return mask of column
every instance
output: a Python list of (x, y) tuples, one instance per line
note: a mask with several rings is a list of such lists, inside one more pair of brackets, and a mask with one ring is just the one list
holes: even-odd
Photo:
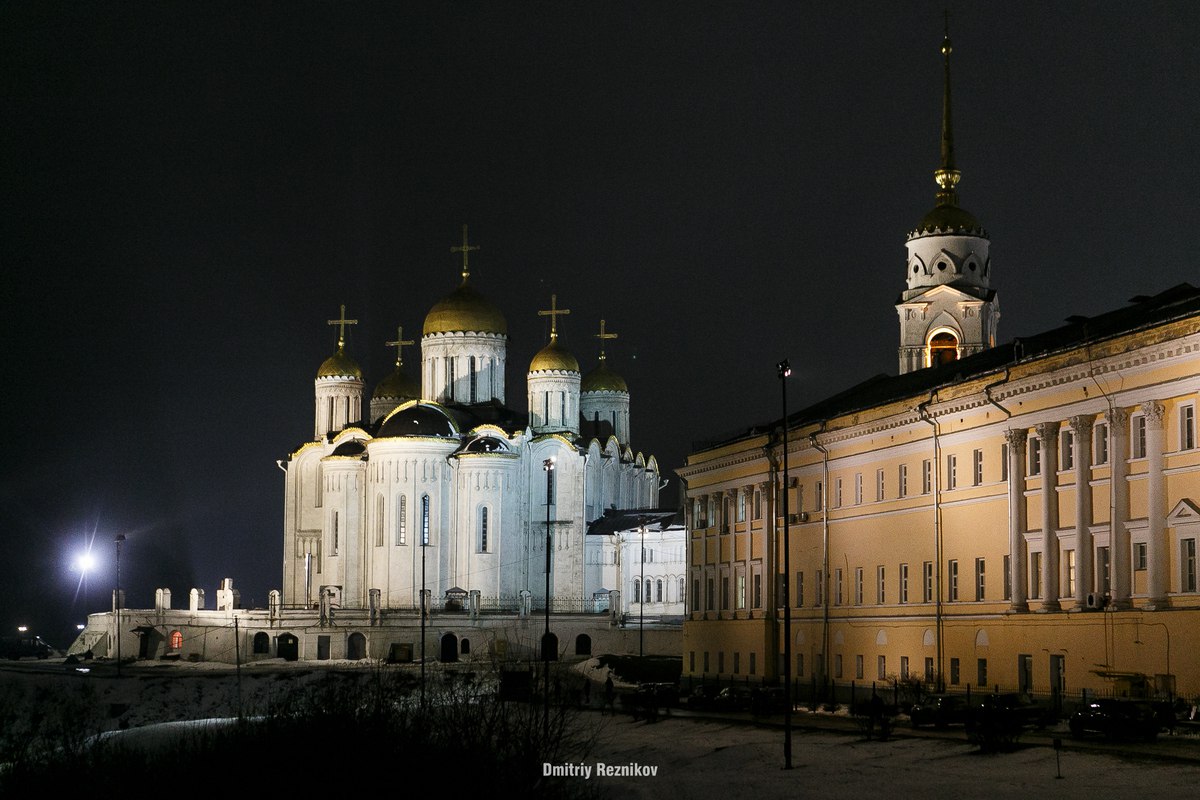
[(1127, 478), (1129, 450), (1129, 410), (1125, 408), (1113, 408), (1109, 426), (1111, 441), (1109, 457), (1111, 465), (1110, 506), (1110, 551), (1112, 574), (1112, 605), (1119, 609), (1127, 609), (1130, 605), (1131, 583), (1131, 555), (1130, 538), (1126, 526), (1129, 511)]
[(1027, 611), (1026, 572), (1026, 557), (1024, 544), (1025, 514), (1024, 488), (1025, 484), (1025, 454), (1028, 431), (1024, 429), (1010, 429), (1005, 432), (1005, 438), (1008, 445), (1008, 464), (1007, 468), (1009, 512), (1009, 556), (1010, 610)]
[(1052, 421), (1039, 424), (1037, 429), (1041, 442), (1042, 500), (1043, 566), (1042, 579), (1043, 611), (1056, 611), (1060, 609), (1059, 541), (1057, 536), (1058, 516), (1057, 483), (1059, 422)]
[(1090, 478), (1092, 458), (1092, 447), (1091, 436), (1094, 419), (1090, 414), (1072, 417), (1070, 422), (1074, 437), (1074, 455), (1076, 494), (1075, 503), (1076, 533), (1076, 579), (1075, 592), (1076, 608), (1085, 608), (1087, 595), (1094, 591), (1093, 560), (1094, 548), (1090, 528), (1092, 520), (1092, 498), (1090, 486)]
[(1165, 408), (1160, 402), (1152, 401), (1143, 406), (1146, 422), (1146, 447), (1148, 476), (1147, 511), (1148, 524), (1147, 573), (1148, 607), (1162, 609), (1168, 606), (1168, 552), (1165, 519), (1167, 514), (1164, 470)]

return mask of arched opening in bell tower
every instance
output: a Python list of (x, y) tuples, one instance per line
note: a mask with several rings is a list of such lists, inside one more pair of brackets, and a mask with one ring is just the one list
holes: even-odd
[(926, 349), (926, 358), (927, 366), (935, 367), (958, 360), (959, 355), (959, 340), (957, 335), (954, 331), (946, 329), (939, 329), (929, 338)]

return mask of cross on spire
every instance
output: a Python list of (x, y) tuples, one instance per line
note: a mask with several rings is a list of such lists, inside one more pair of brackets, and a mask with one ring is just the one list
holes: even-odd
[(604, 347), (604, 341), (607, 339), (614, 339), (618, 338), (618, 334), (606, 332), (606, 322), (603, 318), (600, 322), (600, 332), (594, 336), (601, 340), (601, 349), (599, 358), (601, 362), (604, 362), (606, 358)]
[(556, 304), (557, 298), (556, 294), (552, 294), (551, 310), (538, 310), (538, 316), (551, 316), (551, 342), (555, 341), (557, 337), (556, 322), (557, 324), (557, 316), (562, 315), (566, 315), (570, 313), (570, 309), (558, 309)]
[(452, 246), (449, 250), (453, 253), (457, 253), (461, 252), (463, 257), (462, 270), (462, 277), (464, 284), (469, 276), (469, 268), (468, 261), (470, 252), (479, 250), (480, 246), (470, 246), (468, 243), (468, 226), (463, 223), (462, 230), (462, 246)]
[(339, 325), (338, 349), (341, 350), (344, 348), (345, 340), (345, 326), (358, 324), (357, 320), (346, 318), (346, 308), (343, 303), (340, 307), (340, 315), (339, 319), (327, 321), (329, 325)]
[(402, 347), (415, 344), (414, 340), (404, 340), (402, 326), (398, 326), (397, 340), (384, 343), (390, 347), (396, 347), (396, 366), (400, 368), (403, 364), (402, 357)]

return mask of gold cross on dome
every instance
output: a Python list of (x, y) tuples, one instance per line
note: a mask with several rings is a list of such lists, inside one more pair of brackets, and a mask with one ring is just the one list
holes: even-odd
[(469, 275), (469, 270), (468, 261), (470, 252), (479, 250), (480, 246), (470, 246), (468, 243), (468, 226), (463, 223), (462, 230), (462, 246), (452, 246), (449, 250), (453, 253), (457, 253), (461, 252), (463, 257), (462, 270), (462, 276), (465, 283)]
[(600, 360), (604, 361), (606, 357), (604, 347), (604, 341), (607, 339), (614, 339), (618, 338), (618, 334), (606, 332), (606, 322), (603, 318), (600, 322), (600, 332), (594, 336), (602, 341), (601, 342)]
[(340, 318), (336, 320), (328, 320), (328, 325), (339, 325), (339, 333), (338, 346), (340, 350), (344, 347), (345, 337), (345, 325), (355, 325), (359, 321), (346, 318), (346, 308), (343, 303), (340, 307)]
[(399, 367), (403, 365), (402, 358), (402, 347), (415, 344), (414, 340), (404, 340), (403, 335), (403, 331), (402, 326), (398, 328), (397, 340), (384, 343), (390, 347), (396, 347), (396, 366)]
[(566, 315), (570, 313), (570, 309), (558, 309), (556, 304), (557, 298), (556, 294), (552, 294), (551, 310), (538, 310), (538, 316), (550, 316), (552, 325), (551, 330), (551, 341), (556, 340), (557, 334), (556, 328), (557, 316), (562, 315)]

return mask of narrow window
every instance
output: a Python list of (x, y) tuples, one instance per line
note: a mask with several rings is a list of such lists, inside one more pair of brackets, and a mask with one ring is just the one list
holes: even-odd
[(876, 501), (882, 501), (885, 495), (884, 478), (884, 470), (880, 469), (876, 471)]
[(863, 569), (860, 567), (855, 567), (855, 584), (854, 605), (861, 605), (863, 601), (863, 584), (864, 580)]
[(1007, 554), (1003, 556), (1003, 594), (1002, 599), (1007, 600), (1011, 600), (1012, 596), (1011, 569), (1011, 556)]
[(1030, 581), (1029, 594), (1030, 599), (1039, 599), (1041, 596), (1040, 592), (1041, 582), (1041, 552), (1034, 552), (1029, 554), (1030, 562), (1029, 579)]
[(398, 515), (396, 527), (396, 535), (395, 544), (398, 546), (406, 545), (407, 541), (406, 534), (406, 495), (399, 495), (398, 500)]
[(756, 572), (753, 576), (753, 585), (752, 608), (762, 608), (762, 578), (761, 573)]
[(480, 510), (480, 551), (484, 553), (488, 552), (489, 545), (488, 536), (488, 508), (483, 506)]
[(982, 558), (975, 558), (975, 601), (981, 601), (985, 599), (985, 560)]
[(1069, 470), (1074, 468), (1074, 432), (1070, 430), (1063, 430), (1060, 436), (1061, 446), (1061, 457), (1060, 462), (1062, 470)]
[(885, 600), (885, 568), (882, 564), (877, 567), (877, 604), (884, 604)]
[(983, 449), (975, 449), (973, 452), (973, 485), (978, 486), (983, 483)]
[(331, 551), (334, 556), (338, 555), (340, 533), (339, 526), (339, 512), (334, 511), (332, 521), (332, 547)]
[(887, 676), (886, 667), (886, 655), (879, 655), (877, 658), (877, 680), (882, 681), (886, 680)]
[(1195, 405), (1185, 405), (1180, 408), (1180, 450), (1190, 450), (1196, 448), (1196, 430), (1195, 409)]
[(801, 608), (804, 604), (804, 572), (799, 570), (796, 574), (796, 606)]
[(907, 497), (907, 464), (900, 464), (898, 468), (898, 493), (899, 497)]
[(1197, 592), (1196, 548), (1196, 538), (1182, 539), (1180, 543), (1181, 592)]
[(933, 563), (929, 561), (923, 562), (923, 602), (927, 603), (932, 602), (933, 598), (934, 583), (933, 576)]
[(864, 656), (860, 654), (855, 656), (856, 665), (855, 670), (856, 680), (862, 680), (864, 677)]
[(1139, 571), (1147, 569), (1147, 543), (1136, 543), (1134, 546), (1134, 569)]
[(860, 505), (862, 502), (863, 482), (862, 473), (855, 473), (854, 500), (855, 505)]
[(824, 509), (824, 488), (822, 482), (818, 481), (816, 484), (815, 500), (816, 504), (816, 510), (820, 511)]
[(430, 499), (428, 495), (423, 495), (421, 499), (421, 546), (428, 546), (430, 543)]
[(739, 574), (735, 577), (737, 582), (736, 589), (736, 608), (741, 609), (745, 608), (746, 604), (746, 580), (744, 574)]
[(950, 685), (958, 685), (960, 682), (960, 659), (956, 657), (952, 657), (950, 660)]
[(746, 491), (739, 491), (737, 501), (737, 522), (746, 522)]
[(1108, 427), (1107, 423), (1097, 423), (1094, 427), (1094, 442), (1095, 464), (1107, 464), (1109, 459), (1108, 454)]
[(470, 356), (468, 361), (469, 367), (469, 403), (477, 403), (477, 379), (476, 360), (474, 356)]
[(730, 609), (730, 584), (728, 576), (723, 576), (721, 579), (721, 607), (724, 611)]
[(835, 480), (835, 508), (839, 508), (842, 507), (842, 480), (840, 477)]
[(927, 459), (922, 461), (922, 494), (930, 494), (932, 483), (932, 464), (930, 460)]
[(981, 688), (986, 688), (988, 679), (987, 659), (985, 658), (977, 658), (977, 686)]
[(1110, 555), (1110, 551), (1109, 547), (1098, 547), (1096, 551), (1097, 556), (1096, 561), (1096, 584), (1099, 588), (1101, 593), (1107, 595), (1111, 589)]
[(1000, 464), (1001, 472), (1001, 481), (1007, 481), (1009, 478), (1009, 445), (1005, 443), (1001, 445), (1001, 460)]
[(843, 589), (843, 572), (841, 568), (837, 568), (835, 571), (835, 584), (834, 605), (842, 605)]
[(655, 583), (655, 601), (660, 603), (663, 602), (663, 582), (661, 579), (657, 579)]
[(816, 596), (815, 601), (818, 606), (822, 605), (824, 602), (824, 578), (822, 570), (816, 570)]
[(1146, 419), (1144, 415), (1139, 415), (1134, 417), (1131, 423), (1133, 430), (1132, 440), (1133, 454), (1133, 458), (1144, 458), (1146, 455)]
[(952, 489), (956, 488), (956, 465), (957, 461), (955, 455), (947, 455), (947, 489)]
[(1041, 441), (1037, 438), (1031, 438), (1028, 440), (1029, 462), (1029, 475), (1034, 476), (1040, 475), (1041, 471)]
[(927, 683), (933, 683), (934, 679), (934, 660), (931, 656), (924, 659), (924, 681)]
[(834, 677), (839, 679), (842, 678), (843, 669), (843, 665), (842, 654), (838, 653), (840, 654), (835, 654), (835, 675)]
[(902, 680), (907, 680), (909, 676), (909, 656), (901, 656), (900, 661), (900, 665), (901, 671), (900, 675)]
[(1069, 597), (1074, 596), (1076, 583), (1076, 553), (1074, 549), (1065, 551), (1065, 566), (1066, 590), (1064, 594)]
[(375, 517), (375, 546), (382, 547), (384, 543), (384, 497), (381, 495), (377, 497)]
[(948, 566), (949, 588), (949, 601), (958, 601), (958, 560), (949, 560)]
[(909, 594), (909, 565), (906, 563), (901, 563), (899, 570), (899, 602), (903, 604), (908, 602)]

